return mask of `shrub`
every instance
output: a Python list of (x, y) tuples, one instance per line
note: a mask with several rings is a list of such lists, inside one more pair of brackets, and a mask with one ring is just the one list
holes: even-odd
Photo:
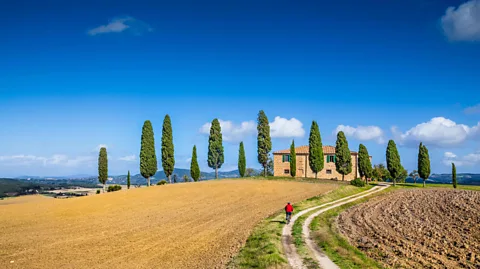
[(365, 186), (365, 182), (359, 178), (357, 178), (353, 180), (350, 183), (350, 184), (355, 186), (358, 187), (363, 187)]
[(98, 189), (97, 188), (96, 194), (100, 194), (100, 190)]
[(112, 192), (121, 190), (123, 188), (119, 185), (114, 185), (112, 186), (108, 186), (107, 192)]
[(167, 181), (166, 180), (162, 180), (158, 182), (157, 185), (163, 185), (167, 184)]

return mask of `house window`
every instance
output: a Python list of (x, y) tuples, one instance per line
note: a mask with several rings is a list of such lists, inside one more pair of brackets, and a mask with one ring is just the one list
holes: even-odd
[(290, 155), (289, 154), (286, 154), (282, 155), (282, 162), (290, 162)]
[(284, 174), (290, 174), (290, 170), (289, 169), (285, 169), (284, 172)]
[(332, 170), (326, 170), (326, 174), (332, 174)]
[(335, 163), (336, 161), (336, 156), (334, 155), (327, 155), (326, 159), (327, 157), (327, 163), (331, 162)]

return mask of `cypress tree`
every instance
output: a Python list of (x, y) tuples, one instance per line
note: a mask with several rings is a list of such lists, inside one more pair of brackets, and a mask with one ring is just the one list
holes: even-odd
[(98, 162), (98, 179), (101, 184), (103, 184), (103, 192), (105, 192), (105, 185), (108, 179), (108, 164), (107, 151), (105, 147), (101, 147), (103, 148), (100, 148)]
[(373, 171), (367, 148), (362, 144), (359, 145), (358, 159), (358, 163), (359, 173), (361, 177), (361, 178), (365, 177), (365, 183), (368, 184), (368, 178), (372, 177), (373, 173)]
[(246, 166), (246, 160), (244, 146), (243, 142), (241, 142), (239, 147), (239, 151), (238, 168), (240, 176), (240, 177), (244, 177), (245, 176)]
[(267, 167), (269, 156), (269, 152), (271, 151), (272, 147), (269, 122), (267, 117), (263, 110), (260, 110), (258, 114), (257, 123), (257, 129), (258, 133), (257, 140), (257, 145), (258, 161), (264, 169), (264, 178), (267, 174)]
[(200, 176), (200, 170), (197, 159), (197, 152), (195, 144), (193, 147), (192, 154), (190, 169), (190, 174), (192, 178), (195, 182), (199, 180)]
[(428, 179), (430, 175), (431, 170), (430, 169), (430, 163), (428, 150), (425, 145), (424, 146), (421, 142), (419, 146), (418, 161), (418, 171), (419, 177), (423, 179), (423, 187), (425, 187), (426, 183), (426, 179)]
[(336, 145), (335, 150), (335, 164), (337, 172), (338, 172), (343, 175), (342, 176), (342, 181), (344, 180), (344, 176), (352, 172), (352, 167), (351, 152), (350, 152), (347, 140), (343, 131), (339, 131), (337, 135)]
[(399, 176), (400, 176), (404, 169), (401, 164), (400, 157), (395, 143), (393, 140), (389, 140), (386, 152), (386, 156), (387, 168), (389, 172), (394, 186), (396, 185), (396, 181)]
[(127, 178), (127, 189), (129, 189), (131, 185), (130, 172), (131, 171), (128, 171)]
[(222, 138), (221, 127), (219, 121), (215, 118), (212, 122), (209, 139), (208, 158), (208, 167), (215, 169), (215, 178), (218, 179), (218, 170), (224, 162), (224, 150), (222, 142)]
[(316, 179), (318, 174), (324, 167), (324, 157), (322, 144), (321, 137), (318, 125), (316, 121), (312, 121), (310, 132), (309, 143), (309, 165), (311, 169), (315, 174)]
[(453, 186), (456, 190), (457, 186), (456, 170), (456, 167), (454, 163), (452, 161), (452, 180)]
[(152, 125), (150, 121), (146, 120), (144, 123), (142, 130), (141, 142), (140, 159), (140, 172), (143, 177), (147, 180), (147, 186), (150, 186), (150, 177), (154, 176), (157, 171), (158, 167), (155, 149), (154, 134)]
[(292, 140), (292, 143), (290, 149), (290, 173), (292, 177), (295, 177), (296, 175), (296, 154), (294, 140)]
[(170, 116), (167, 114), (164, 119), (162, 131), (162, 147), (161, 151), (162, 155), (162, 163), (163, 171), (171, 184), (171, 176), (174, 170), (175, 161), (174, 156), (174, 149), (172, 129)]

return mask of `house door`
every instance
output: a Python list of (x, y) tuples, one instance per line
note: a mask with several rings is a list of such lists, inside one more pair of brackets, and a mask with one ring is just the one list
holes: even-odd
[(299, 172), (297, 176), (305, 177), (304, 176), (304, 170), (303, 169), (299, 169), (298, 172)]

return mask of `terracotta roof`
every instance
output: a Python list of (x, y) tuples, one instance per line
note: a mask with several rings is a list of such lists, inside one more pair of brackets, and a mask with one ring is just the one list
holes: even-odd
[[(309, 146), (298, 146), (300, 147), (296, 147), (295, 150), (296, 154), (308, 154), (309, 152)], [(323, 146), (323, 153), (326, 154), (334, 154), (335, 152), (335, 147), (333, 146)], [(290, 149), (286, 149), (282, 150), (276, 151), (272, 154), (286, 154), (290, 153)], [(353, 151), (350, 152), (353, 154), (357, 154), (357, 152)]]

